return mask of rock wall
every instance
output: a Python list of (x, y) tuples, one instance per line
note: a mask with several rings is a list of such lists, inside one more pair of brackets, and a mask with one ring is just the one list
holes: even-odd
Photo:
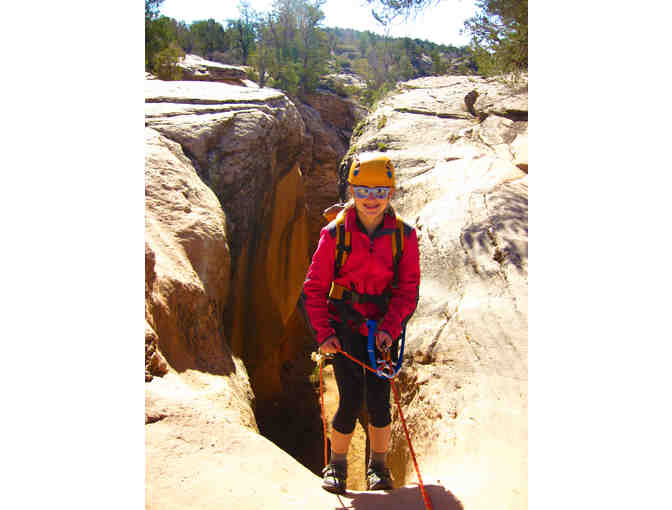
[[(272, 217), (276, 187), (287, 175), (297, 185), (298, 168), (297, 163), (305, 134), (304, 125), (297, 110), (284, 94), (270, 89), (250, 89), (215, 83), (147, 81), (146, 124), (180, 144), (204, 183), (214, 192), (226, 214), (226, 230), (230, 243), (232, 262), (232, 286), (237, 290), (229, 308), (228, 325), (233, 351), (247, 361), (245, 350), (256, 318), (265, 313), (254, 308), (251, 290), (266, 285), (267, 276), (261, 269), (268, 266), (265, 262), (268, 253), (265, 246), (266, 226)], [(299, 211), (291, 210), (286, 217), (295, 223), (294, 228), (306, 228), (302, 186), (292, 189), (293, 196), (283, 197), (294, 202)], [(305, 246), (287, 260), (293, 267), (306, 268), (307, 261)], [(283, 288), (300, 286), (301, 281), (295, 272), (287, 274), (295, 280), (283, 283)], [(282, 318), (287, 314), (279, 313), (275, 331), (282, 331)], [(287, 239), (295, 243), (298, 235)]]
[[(228, 374), (233, 368), (227, 352), (227, 340), (221, 329), (221, 321), (229, 296), (230, 256), (225, 229), (225, 217), (214, 194), (199, 178), (178, 144), (170, 140), (148, 127), (145, 134), (146, 227), (146, 297), (147, 337), (155, 338), (159, 349), (153, 356), (162, 357), (178, 372), (192, 369)], [(163, 364), (158, 360), (149, 366)]]
[[(392, 205), (418, 230), (422, 276), (418, 309), (408, 326), (406, 363), (400, 377), (403, 407), (425, 480), (438, 480), (468, 508), (527, 508), (527, 199), (528, 195), (527, 130), (527, 89), (513, 92), (494, 80), (465, 77), (433, 77), (404, 82), (371, 113), (360, 136), (353, 142), (352, 153), (384, 149), (397, 165), (399, 188)], [(416, 479), (399, 419), (395, 416), (391, 459), (395, 479), (410, 483)]]
[(288, 391), (280, 375), (288, 358), (297, 355), (295, 307), (308, 263), (308, 227), (303, 184), (298, 162), (305, 136), (305, 127), (295, 106), (280, 92), (268, 89), (254, 89), (209, 82), (170, 82), (146, 81), (146, 362), (147, 484), (148, 506), (164, 507), (180, 476), (182, 485), (205, 483), (199, 467), (218, 455), (232, 436), (245, 437), (244, 428), (258, 434), (259, 402)]
[(189, 81), (209, 81), (225, 83), (241, 86), (250, 86), (254, 88), (258, 88), (256, 84), (248, 79), (247, 71), (242, 67), (223, 64), (205, 59), (197, 55), (188, 54), (177, 64), (182, 72), (182, 80)]
[[(324, 223), (321, 210), (335, 201), (337, 163), (347, 150), (347, 122), (338, 128), (322, 120), (319, 111), (299, 101), (296, 106), (278, 90), (241, 87), (219, 82), (212, 75), (204, 82), (196, 71), (190, 81), (165, 82), (154, 78), (145, 85), (146, 159), (146, 363), (148, 436), (148, 486), (168, 490), (161, 467), (170, 456), (157, 438), (172, 432), (210, 451), (217, 446), (203, 443), (210, 427), (243, 427), (262, 434), (301, 459), (314, 472), (321, 470), (321, 425), (313, 386), (307, 376), (313, 368), (309, 355), (314, 343), (295, 307), (319, 230)], [(322, 190), (329, 196), (316, 212), (304, 193), (304, 183), (324, 179), (334, 184)], [(220, 65), (186, 59), (186, 63), (212, 74)], [(194, 452), (185, 451), (179, 463), (195, 462)]]

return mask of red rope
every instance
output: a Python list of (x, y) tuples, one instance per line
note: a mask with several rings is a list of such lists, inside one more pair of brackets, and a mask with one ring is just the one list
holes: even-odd
[(398, 392), (393, 380), (390, 380), (390, 382), (398, 408), (404, 431), (408, 442), (409, 448), (414, 465), (416, 471), (421, 492), (427, 510), (433, 510), (430, 500), (424, 486), (421, 476), (419, 468), (411, 442), (410, 436), (406, 424), (401, 408)]
[(324, 397), (323, 382), (323, 376), (322, 372), (323, 366), (323, 362), (319, 362), (319, 368), (320, 390), (321, 410), (321, 414), (323, 426), (324, 446), (324, 460), (325, 468), (328, 462), (327, 443), (327, 427), (325, 415)]
[[(389, 381), (392, 388), (407, 441), (416, 472), (423, 500), (427, 510), (433, 510), (428, 494), (426, 492), (422, 479), (417, 461), (411, 442), (410, 436), (402, 411), (397, 389), (394, 383), (393, 377)], [(327, 464), (327, 429), (324, 408), (322, 362), (320, 362), (320, 368), (319, 372), (320, 382), (321, 411), (323, 424), (324, 441), (325, 467)], [(340, 349), (336, 351), (349, 359), (363, 367), (377, 374), (376, 370)], [(388, 351), (385, 356), (385, 360), (389, 368), (391, 362)]]

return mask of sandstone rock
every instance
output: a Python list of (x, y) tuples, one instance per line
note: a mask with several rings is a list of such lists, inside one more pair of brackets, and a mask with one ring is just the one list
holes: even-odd
[(478, 96), (478, 92), (475, 89), (471, 91), (465, 96), (465, 105), (467, 109), (472, 115), (477, 116), (477, 115), (474, 109), (474, 105), (476, 101)]
[[(399, 188), (392, 205), (418, 230), (422, 276), (419, 307), (408, 325), (406, 365), (400, 376), (403, 408), (424, 478), (439, 480), (469, 509), (527, 508), (527, 174), (517, 166), (527, 132), (527, 92), (515, 94), (499, 82), (456, 76), (424, 78), (401, 84), (398, 91), (377, 105), (350, 150), (355, 153), (380, 149), (381, 143), (397, 167)], [(399, 419), (395, 415), (390, 460), (395, 478), (408, 482), (416, 479)], [(468, 113), (464, 98), (473, 90), (479, 91), (474, 106), (478, 116)]]
[(223, 318), (230, 290), (230, 257), (225, 228), (226, 218), (215, 195), (201, 180), (179, 145), (150, 128), (146, 128), (145, 152), (146, 216), (146, 381), (146, 452), (148, 507), (167, 496), (161, 484), (180, 470), (170, 463), (182, 457), (182, 451), (175, 443), (189, 444), (194, 435), (203, 439), (225, 426), (257, 430), (251, 406), (253, 397), (245, 367), (231, 352), (224, 334)]
[[(152, 400), (151, 409), (157, 420), (145, 426), (152, 432), (147, 434), (146, 505), (147, 510), (220, 510), (224, 508), (234, 508), (238, 510), (334, 508), (386, 508), (392, 510), (423, 510), (424, 506), (418, 488), (409, 486), (391, 493), (350, 491), (342, 496), (331, 495), (320, 488), (321, 479), (262, 436), (250, 429), (236, 424), (232, 417), (219, 411), (218, 396), (215, 392), (205, 393), (169, 378), (157, 378), (147, 384)], [(460, 510), (461, 506), (452, 494), (436, 484), (429, 482), (427, 491), (436, 509)], [(165, 395), (172, 401), (182, 402), (173, 406), (165, 405)]]
[(365, 109), (352, 100), (344, 98), (329, 92), (307, 94), (301, 99), (307, 104), (319, 112), (322, 120), (338, 129), (345, 140), (347, 146), (354, 127), (358, 122), (365, 118), (367, 113)]
[(358, 76), (354, 74), (339, 73), (333, 74), (326, 75), (324, 79), (327, 81), (332, 81), (341, 86), (354, 87), (358, 89), (362, 89), (367, 87), (366, 83)]
[(513, 90), (509, 87), (503, 85), (495, 80), (489, 81), (486, 86), (479, 86), (479, 92), (481, 92), (475, 104), (475, 109), (483, 115), (496, 115), (510, 118), (514, 120), (527, 121), (528, 105), (527, 80), (524, 76), (523, 81), (517, 88)]
[(251, 80), (247, 79), (243, 80), (242, 79), (242, 83), (245, 87), (252, 88), (260, 88), (258, 84), (255, 82)]
[[(219, 83), (167, 82), (156, 81), (146, 83), (146, 123), (170, 139), (178, 142), (205, 183), (213, 190), (226, 213), (226, 229), (231, 248), (234, 280), (231, 284), (236, 290), (227, 321), (232, 325), (230, 342), (235, 353), (245, 358), (250, 342), (244, 339), (265, 337), (260, 330), (267, 327), (270, 335), (280, 334), (294, 308), (291, 299), (298, 296), (307, 264), (307, 227), (302, 185), (297, 164), (305, 134), (305, 127), (297, 110), (284, 94), (270, 89), (247, 89)], [(291, 280), (282, 280), (267, 271), (270, 267), (274, 272), (278, 264), (296, 269), (284, 274)], [(285, 234), (281, 242), (269, 241), (270, 228), (274, 224)], [(262, 288), (265, 301), (259, 300), (260, 309), (249, 303)], [(278, 259), (278, 249), (287, 254)], [(258, 322), (260, 316), (265, 316), (270, 320)]]
[(305, 127), (297, 110), (284, 94), (272, 89), (250, 89), (219, 83), (174, 82), (150, 81), (145, 84), (146, 124), (180, 144), (203, 180), (215, 193), (226, 212), (234, 262), (261, 219), (260, 204), (266, 204), (272, 192), (272, 184), (293, 168), (302, 149)]
[(414, 68), (418, 70), (423, 75), (427, 75), (431, 74), (432, 65), (433, 63), (431, 57), (426, 54), (422, 54), (418, 56), (412, 55), (411, 58), (411, 62)]
[(244, 67), (223, 64), (205, 59), (197, 55), (187, 54), (177, 65), (182, 71), (182, 80), (189, 81), (210, 81), (226, 83), (237, 85), (244, 85), (244, 81), (248, 79), (248, 75)]
[[(268, 89), (249, 89), (221, 83), (152, 81), (146, 83), (146, 114), (148, 158), (147, 197), (148, 214), (147, 235), (156, 259), (156, 273), (149, 324), (154, 324), (159, 347), (170, 367), (167, 375), (148, 384), (168, 384), (165, 395), (180, 394), (175, 385), (185, 382), (217, 397), (211, 420), (200, 421), (200, 393), (189, 393), (179, 402), (157, 404), (154, 397), (148, 400), (146, 421), (153, 431), (166, 427), (170, 434), (183, 436), (187, 431), (206, 436), (221, 424), (259, 429), (273, 420), (273, 403), (310, 391), (307, 401), (316, 406), (312, 387), (304, 376), (303, 387), (287, 385), (293, 359), (306, 358), (303, 326), (297, 318), (295, 307), (308, 263), (308, 227), (302, 177), (298, 163), (305, 139), (305, 126), (295, 106), (280, 92)], [(161, 484), (160, 478), (181, 473), (179, 466), (164, 468), (171, 451), (163, 449), (154, 432), (148, 435), (148, 458), (152, 459), (151, 493), (167, 500), (179, 487)], [(193, 239), (194, 235), (184, 235), (196, 225), (210, 237), (200, 248), (227, 251), (208, 259), (220, 273), (215, 274), (209, 265), (205, 271), (194, 270), (204, 262), (197, 252), (172, 243), (172, 239)], [(283, 434), (301, 438), (300, 429), (294, 433), (290, 422)], [(219, 482), (220, 473), (212, 472), (203, 483)], [(269, 457), (277, 448), (265, 440)], [(211, 458), (218, 453), (208, 450), (202, 454)], [(194, 223), (194, 212), (200, 211), (199, 222)], [(179, 382), (171, 378), (174, 371), (180, 374)], [(223, 281), (225, 285), (216, 293), (214, 287)], [(186, 414), (183, 421), (170, 418)], [(206, 359), (197, 358), (200, 352), (206, 352)], [(207, 215), (201, 201), (208, 201)], [(314, 442), (301, 440), (312, 449)], [(213, 367), (207, 363), (219, 363), (225, 366)], [(319, 414), (311, 410), (317, 424)], [(199, 332), (210, 331), (207, 339)]]
[(168, 364), (158, 348), (158, 336), (150, 324), (146, 320), (145, 325), (145, 381), (148, 382), (155, 376), (164, 376), (168, 371)]
[(528, 137), (526, 131), (525, 134), (518, 135), (511, 144), (511, 150), (514, 156), (513, 164), (520, 168), (526, 172), (528, 171)]
[(145, 151), (146, 215), (146, 281), (150, 287), (146, 289), (148, 323), (158, 337), (157, 342), (161, 353), (172, 368), (180, 372), (190, 368), (226, 374), (233, 368), (230, 356), (222, 347), (226, 340), (222, 335), (222, 315), (227, 304), (230, 285), (230, 257), (225, 228), (226, 219), (214, 194), (200, 179), (179, 146), (150, 128), (146, 128)]

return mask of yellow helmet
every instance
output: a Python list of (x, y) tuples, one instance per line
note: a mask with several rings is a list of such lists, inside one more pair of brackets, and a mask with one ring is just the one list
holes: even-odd
[(371, 155), (364, 155), (359, 158), (356, 157), (353, 161), (349, 172), (348, 183), (354, 185), (358, 185), (372, 187), (377, 187), (381, 186), (395, 188), (395, 170), (390, 158), (384, 155), (373, 154)]

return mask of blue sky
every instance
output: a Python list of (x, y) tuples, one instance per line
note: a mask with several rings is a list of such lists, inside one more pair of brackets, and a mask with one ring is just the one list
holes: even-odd
[[(468, 38), (460, 33), (464, 20), (472, 16), (475, 10), (474, 0), (441, 0), (437, 5), (430, 7), (414, 20), (397, 24), (391, 28), (390, 35), (396, 37), (407, 37), (423, 39), (442, 44), (464, 45), (468, 43)], [(161, 9), (161, 14), (189, 23), (193, 21), (211, 18), (221, 22), (227, 19), (238, 17), (238, 0), (164, 0)], [(324, 25), (330, 27), (352, 28), (363, 31), (368, 30), (382, 34), (383, 30), (370, 13), (370, 7), (362, 0), (328, 0), (322, 8), (326, 18)], [(270, 11), (273, 0), (251, 0), (250, 4), (256, 11)]]

